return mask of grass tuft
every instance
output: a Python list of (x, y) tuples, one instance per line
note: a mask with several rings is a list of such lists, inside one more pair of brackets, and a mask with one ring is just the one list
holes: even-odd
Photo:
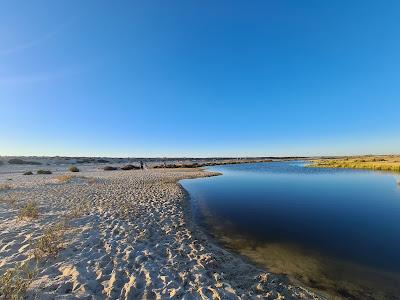
[(15, 268), (8, 269), (5, 273), (0, 276), (0, 299), (20, 300), (24, 299), (28, 288), (33, 281), (37, 274), (37, 268), (32, 268), (26, 264), (17, 265)]
[(33, 251), (34, 259), (39, 260), (49, 257), (55, 257), (64, 247), (64, 239), (65, 223), (61, 222), (56, 224), (45, 230), (42, 236), (36, 240), (34, 244)]
[(56, 179), (61, 183), (66, 183), (70, 181), (74, 178), (76, 177), (73, 175), (59, 175), (61, 176), (57, 176)]
[(37, 202), (33, 201), (29, 201), (24, 207), (20, 208), (18, 216), (20, 220), (27, 219), (35, 219), (39, 217), (39, 212)]
[(64, 214), (64, 219), (67, 223), (68, 222), (74, 219), (79, 218), (86, 214), (86, 209), (83, 207), (80, 207), (72, 209), (70, 211)]

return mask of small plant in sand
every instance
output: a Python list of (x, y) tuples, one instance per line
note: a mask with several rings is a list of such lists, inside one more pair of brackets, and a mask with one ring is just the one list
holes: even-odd
[(33, 172), (29, 171), (25, 172), (24, 171), (23, 175), (33, 175)]
[(79, 172), (80, 170), (75, 166), (71, 166), (71, 168), (70, 166), (68, 170), (71, 172)]
[(7, 191), (11, 189), (11, 186), (7, 184), (0, 184), (0, 192), (3, 191)]
[(12, 268), (8, 269), (5, 273), (0, 276), (0, 299), (21, 300), (25, 298), (26, 292), (30, 285), (33, 281), (37, 274), (37, 267), (33, 268), (27, 264), (22, 264)]
[(66, 227), (64, 222), (61, 222), (46, 229), (41, 237), (37, 239), (33, 246), (33, 254), (35, 259), (38, 260), (49, 257), (55, 257), (64, 247), (64, 232)]
[(6, 195), (8, 196), (0, 197), (0, 203), (5, 203), (13, 207), (16, 207), (16, 198), (14, 197), (9, 196), (11, 195)]
[(38, 207), (37, 203), (34, 201), (29, 201), (26, 205), (21, 208), (20, 209), (18, 216), (20, 220), (27, 219), (33, 219), (38, 218), (39, 214)]
[(79, 207), (72, 209), (68, 212), (64, 214), (64, 218), (67, 222), (74, 219), (79, 218), (86, 214), (86, 209), (82, 206), (83, 207)]
[(66, 183), (70, 181), (74, 178), (76, 177), (73, 175), (59, 175), (61, 176), (57, 176), (56, 179), (61, 183)]

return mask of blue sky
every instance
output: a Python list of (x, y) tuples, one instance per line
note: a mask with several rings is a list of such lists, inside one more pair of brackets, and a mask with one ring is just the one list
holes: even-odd
[(400, 153), (400, 1), (125, 1), (72, 1), (0, 1), (0, 155), (166, 156), (325, 155), (337, 154)]

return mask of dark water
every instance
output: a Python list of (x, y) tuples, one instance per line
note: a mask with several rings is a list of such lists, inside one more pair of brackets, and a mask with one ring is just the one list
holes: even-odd
[(396, 182), (400, 177), (395, 174), (355, 170), (306, 168), (302, 162), (274, 162), (210, 167), (209, 170), (223, 172), (223, 176), (181, 181), (191, 195), (197, 217), (227, 246), (265, 266), (274, 272), (288, 274), (291, 278), (316, 289), (331, 298), (368, 299), (400, 299), (400, 189)]

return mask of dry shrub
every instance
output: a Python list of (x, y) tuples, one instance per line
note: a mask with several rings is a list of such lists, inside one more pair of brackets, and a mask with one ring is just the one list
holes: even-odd
[(82, 181), (87, 183), (89, 184), (93, 184), (97, 182), (96, 178), (90, 177), (81, 176), (69, 175), (61, 175), (56, 177), (59, 183), (67, 183), (73, 180), (74, 179), (82, 180)]
[(79, 172), (80, 170), (75, 166), (71, 166), (71, 168), (70, 166), (68, 170), (71, 172)]
[(24, 219), (33, 219), (38, 218), (39, 214), (37, 202), (33, 201), (29, 201), (24, 207), (20, 208), (19, 214), (18, 215), (19, 219), (23, 220)]
[(70, 181), (74, 178), (76, 177), (73, 175), (59, 175), (61, 176), (57, 176), (56, 179), (61, 183), (65, 183)]
[(37, 174), (42, 175), (48, 175), (53, 173), (49, 170), (39, 170), (38, 169)]
[(64, 218), (67, 222), (73, 219), (79, 218), (86, 214), (86, 209), (83, 207), (78, 207), (80, 208), (75, 208), (64, 214)]
[(55, 257), (64, 247), (64, 233), (66, 226), (64, 222), (60, 222), (46, 229), (41, 237), (36, 240), (33, 247), (33, 254), (36, 260), (38, 260), (49, 257)]
[(8, 269), (5, 273), (0, 276), (0, 299), (20, 300), (24, 299), (27, 290), (37, 274), (37, 267), (32, 268), (26, 264), (22, 264), (17, 266), (14, 268)]

